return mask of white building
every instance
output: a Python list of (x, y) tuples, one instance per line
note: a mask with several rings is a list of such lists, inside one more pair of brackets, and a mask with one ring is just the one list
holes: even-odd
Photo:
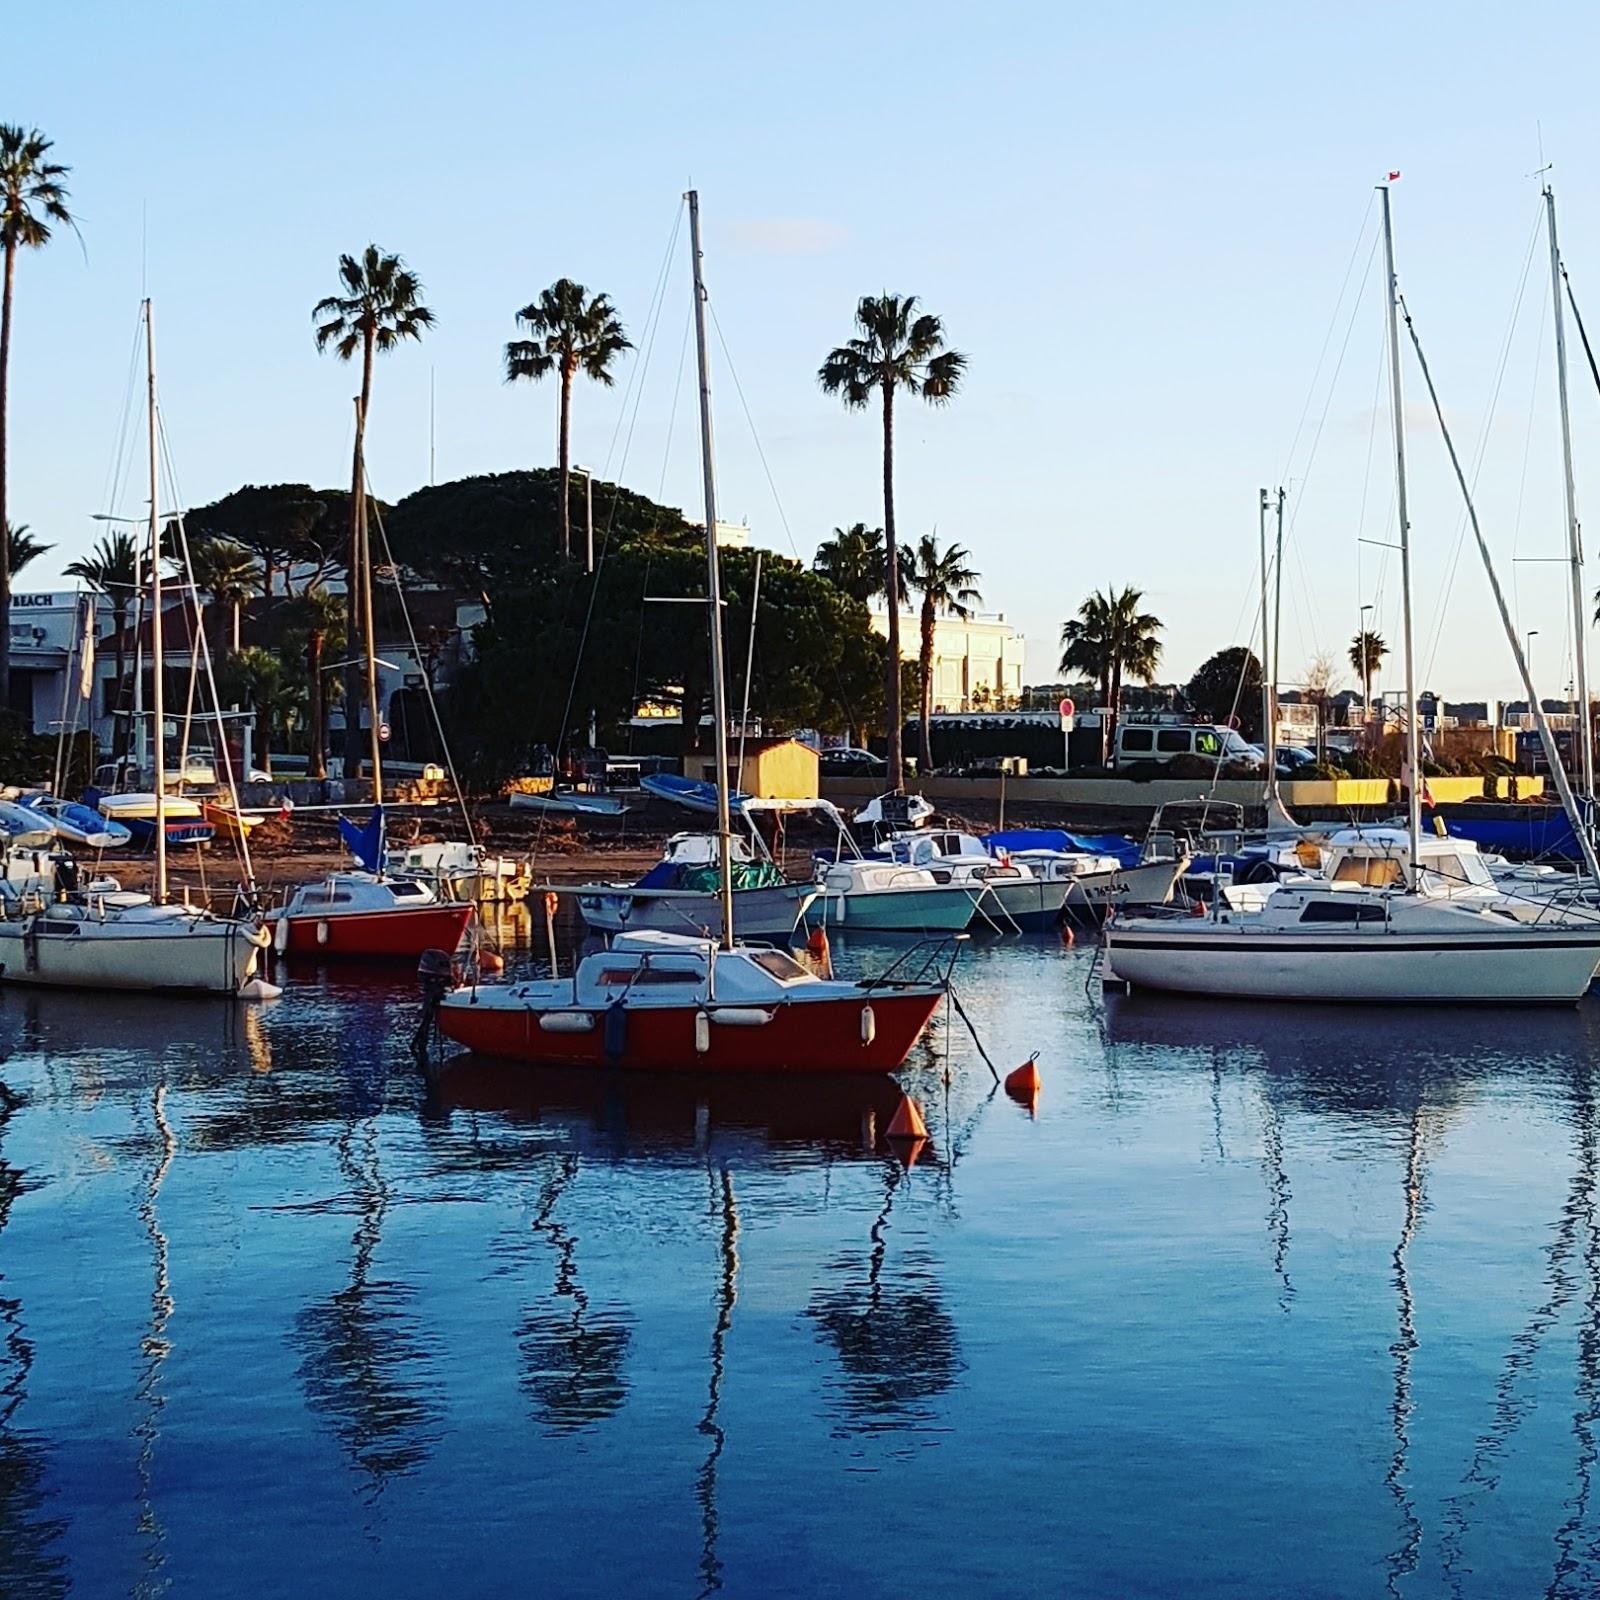
[[(941, 615), (934, 624), (933, 701), (934, 711), (963, 712), (1004, 702), (1013, 704), (1022, 691), (1026, 637), (1006, 622), (1004, 614), (976, 614), (967, 620)], [(903, 611), (900, 620), (900, 647), (903, 661), (918, 661), (921, 647), (921, 618), (916, 611)], [(873, 630), (887, 638), (888, 610), (875, 607), (870, 613)]]

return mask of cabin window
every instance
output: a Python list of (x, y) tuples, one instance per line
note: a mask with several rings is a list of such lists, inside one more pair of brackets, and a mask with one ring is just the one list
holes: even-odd
[(425, 894), (425, 889), (423, 885), (414, 882), (401, 881), (390, 883), (391, 893), (396, 897), (416, 897)]
[(1401, 863), (1394, 858), (1383, 856), (1349, 856), (1340, 861), (1333, 874), (1333, 881), (1378, 888), (1399, 885), (1403, 880)]
[(1425, 870), (1437, 878), (1447, 887), (1459, 887), (1470, 881), (1465, 873), (1457, 855), (1442, 855), (1427, 863)]
[(806, 969), (788, 955), (778, 950), (766, 950), (751, 954), (751, 960), (765, 972), (783, 981), (790, 981), (807, 976)]
[(1385, 920), (1385, 912), (1383, 907), (1359, 901), (1317, 900), (1304, 907), (1300, 919), (1301, 923), (1327, 923), (1350, 924), (1366, 922), (1381, 922)]
[(1156, 750), (1166, 753), (1188, 753), (1190, 746), (1190, 735), (1186, 728), (1159, 730), (1156, 737)]
[(351, 902), (351, 895), (344, 891), (332, 891), (315, 897), (315, 903), (324, 905), (347, 904)]
[(1147, 728), (1124, 728), (1119, 734), (1124, 752), (1147, 752), (1153, 750), (1153, 731)]
[(661, 967), (645, 964), (637, 968), (609, 969), (602, 972), (599, 981), (601, 986), (629, 986), (639, 987), (655, 984), (694, 983), (700, 981), (702, 975), (698, 969), (683, 967), (675, 968)]

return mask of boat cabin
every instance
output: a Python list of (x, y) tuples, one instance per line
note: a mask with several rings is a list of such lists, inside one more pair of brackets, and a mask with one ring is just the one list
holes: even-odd
[(795, 988), (818, 983), (817, 977), (783, 951), (749, 945), (723, 951), (714, 941), (656, 931), (642, 931), (617, 936), (609, 949), (591, 954), (580, 962), (573, 984), (575, 1004), (602, 1008), (625, 996), (631, 1004), (679, 1005), (701, 997), (715, 1004), (765, 1006), (783, 1002)]
[(290, 917), (385, 912), (434, 903), (438, 897), (428, 885), (417, 880), (378, 878), (366, 872), (333, 872), (321, 881), (300, 886), (289, 900), (284, 914)]
[[(1339, 830), (1330, 836), (1323, 849), (1323, 874), (1330, 882), (1376, 888), (1405, 887), (1410, 853), (1408, 832), (1395, 828)], [(1419, 893), (1450, 898), (1501, 893), (1477, 846), (1469, 841), (1424, 834), (1419, 838)]]

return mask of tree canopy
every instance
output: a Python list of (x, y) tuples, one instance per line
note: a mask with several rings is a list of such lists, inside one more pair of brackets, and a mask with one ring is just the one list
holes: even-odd
[(1261, 666), (1254, 653), (1241, 645), (1219, 651), (1203, 663), (1185, 687), (1184, 693), (1194, 713), (1203, 720), (1225, 725), (1234, 717), (1244, 738), (1253, 742), (1261, 738)]
[(201, 541), (224, 541), (241, 547), (258, 561), (262, 594), (269, 597), (280, 578), (287, 594), (318, 585), (334, 574), (342, 572), (350, 511), (348, 490), (313, 490), (308, 484), (287, 483), (270, 485), (246, 485), (214, 502), (187, 511), (183, 523), (192, 551)]

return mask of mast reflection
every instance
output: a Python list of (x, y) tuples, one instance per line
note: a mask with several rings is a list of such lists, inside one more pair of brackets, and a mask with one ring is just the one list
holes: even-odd
[(713, 1178), (713, 1203), (720, 1205), (722, 1223), (720, 1235), (720, 1271), (716, 1318), (711, 1339), (707, 1406), (697, 1430), (711, 1442), (696, 1481), (696, 1493), (702, 1512), (701, 1600), (722, 1588), (723, 1567), (717, 1548), (719, 1524), (716, 1494), (718, 1464), (727, 1439), (719, 1419), (727, 1340), (737, 1295), (739, 1221), (730, 1171), (723, 1166), (719, 1181)]
[(133, 1591), (138, 1596), (151, 1596), (166, 1590), (165, 1529), (156, 1511), (152, 1490), (152, 1476), (160, 1419), (166, 1400), (161, 1387), (162, 1368), (171, 1348), (166, 1331), (175, 1307), (170, 1284), (170, 1247), (156, 1207), (178, 1146), (165, 1112), (167, 1087), (164, 1081), (157, 1084), (152, 1097), (152, 1119), (157, 1157), (138, 1209), (152, 1248), (152, 1284), (149, 1328), (141, 1340), (142, 1367), (135, 1393), (141, 1415), (133, 1433), (139, 1445), (135, 1465), (142, 1574)]

